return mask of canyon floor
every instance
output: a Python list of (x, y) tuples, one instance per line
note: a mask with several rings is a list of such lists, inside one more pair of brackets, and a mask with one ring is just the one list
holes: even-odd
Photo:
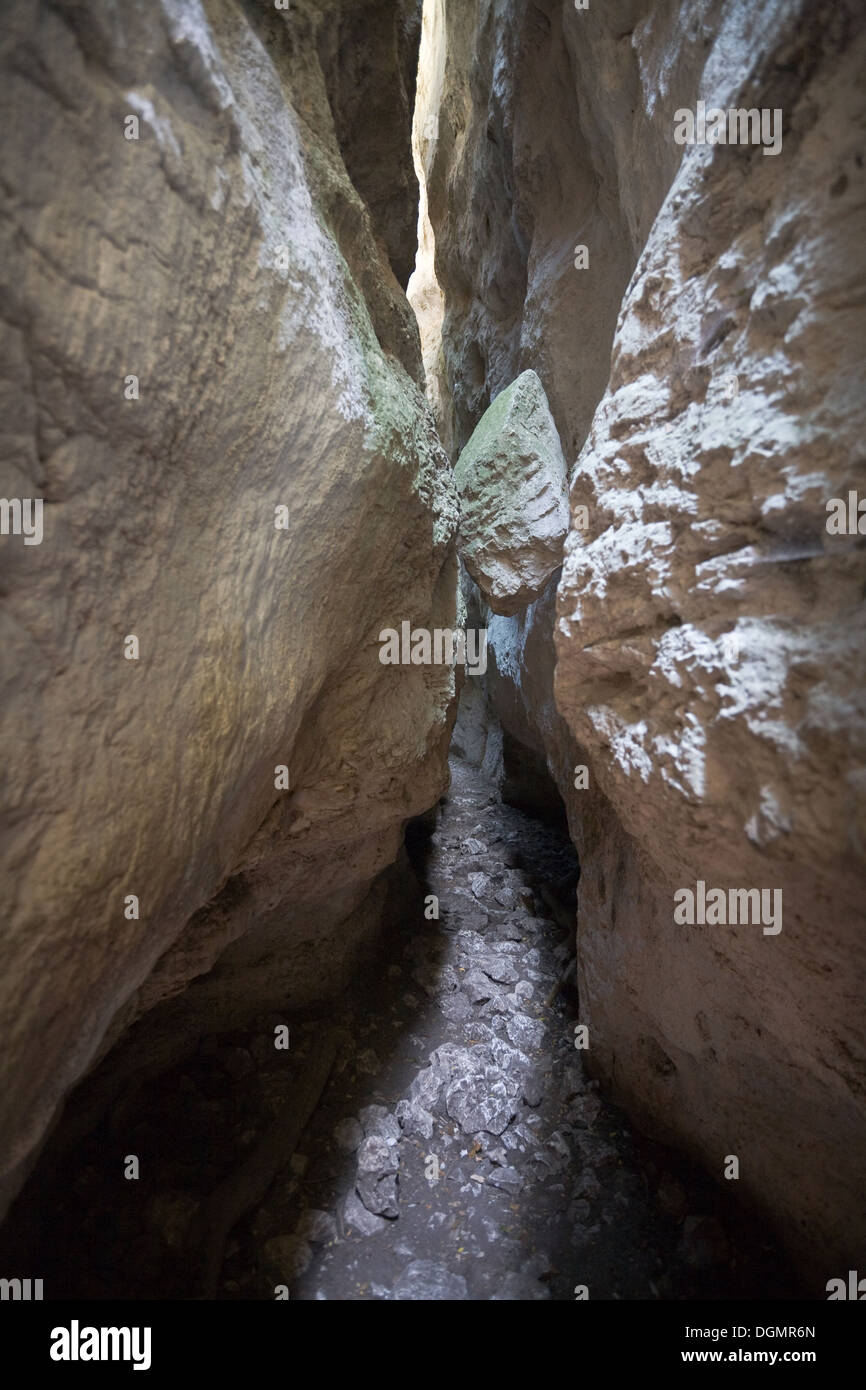
[[(586, 1075), (579, 1040), (571, 940), (577, 863), (564, 829), (505, 804), (477, 772), (453, 758), (451, 788), (432, 816), (411, 826), (407, 844), (424, 893), (438, 898), (438, 920), (410, 913), (345, 1001), (341, 1016), (295, 1022), (285, 1051), (273, 1046), (278, 1019), (267, 1019), (261, 1033), (211, 1037), (180, 1068), (130, 1083), (97, 1128), (58, 1164), (47, 1149), (6, 1230), (4, 1242), (44, 1277), (47, 1297), (268, 1299), (337, 1300), (570, 1300), (583, 1288), (590, 1299), (782, 1298), (799, 1292), (781, 1253), (732, 1198), (664, 1149), (637, 1135)], [(278, 1156), (264, 1197), (226, 1227), (210, 1292), (201, 1284), (189, 1237), (203, 1199), (243, 1188), (258, 1165), (248, 1157), (294, 1103), (318, 1057), (330, 1047), (336, 1056), (312, 1116), (288, 1162)], [(119, 1177), (121, 1151), (138, 1155), (142, 1176), (135, 1182)]]

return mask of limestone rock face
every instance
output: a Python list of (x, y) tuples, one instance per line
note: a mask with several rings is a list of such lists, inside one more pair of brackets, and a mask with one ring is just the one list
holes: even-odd
[(459, 457), (454, 474), (461, 504), (460, 553), (468, 571), (496, 613), (514, 614), (540, 595), (553, 571), (559, 567), (568, 526), (568, 513), (565, 459), (544, 391), (535, 372), (529, 370), (521, 374), (488, 408)]
[[(421, 87), (422, 108), (416, 116), (426, 177), (426, 199), (435, 242), (435, 278), (446, 298), (440, 361), (427, 369), (437, 383), (446, 377), (452, 409), (442, 409), (441, 436), (461, 448), (491, 400), (528, 367), (541, 378), (569, 463), (574, 462), (609, 374), (611, 345), (619, 304), (638, 255), (682, 153), (658, 128), (658, 109), (672, 114), (681, 102), (671, 80), (682, 70), (693, 84), (688, 66), (712, 27), (698, 6), (664, 5), (611, 0), (580, 12), (558, 0), (434, 0), (429, 27), (447, 56), (438, 81)], [(579, 244), (589, 248), (589, 270), (575, 269)]]
[[(695, 1119), (684, 1126), (705, 1158), (736, 1152), (752, 1186), (806, 1245), (816, 1240), (826, 1260), (863, 1247), (862, 1204), (855, 1196), (866, 1143), (863, 1102), (864, 856), (866, 749), (864, 555), (854, 539), (828, 537), (826, 501), (856, 487), (866, 404), (861, 353), (841, 346), (865, 341), (862, 176), (857, 173), (864, 105), (855, 95), (866, 44), (816, 32), (811, 58), (781, 90), (773, 87), (772, 67), (786, 67), (793, 51), (783, 43), (763, 56), (754, 105), (782, 108), (787, 132), (781, 155), (697, 147), (687, 153), (649, 238), (626, 296), (614, 344), (611, 379), (579, 461), (572, 497), (590, 508), (590, 534), (571, 533), (558, 597), (556, 698), (643, 861), (616, 878), (597, 876), (582, 901), (587, 1017), (600, 1060), (641, 1112), (682, 1111)], [(778, 923), (678, 925), (673, 894), (702, 880), (708, 888), (778, 890), (783, 914)], [(743, 106), (746, 92), (736, 85), (715, 105)]]
[[(590, 1033), (589, 1062), (645, 1125), (692, 1152), (721, 1180), (726, 1154), (740, 1156), (740, 1190), (771, 1215), (822, 1291), (827, 1277), (856, 1258), (866, 1238), (858, 1175), (866, 1160), (863, 885), (866, 734), (863, 552), (855, 536), (828, 536), (826, 503), (863, 483), (863, 111), (855, 74), (863, 62), (863, 23), (854, 4), (823, 17), (806, 5), (612, 3), (576, 13), (570, 6), (480, 0), (445, 8), (443, 22), (459, 52), (449, 56), (427, 189), (439, 284), (445, 297), (443, 358), (457, 443), (468, 437), (498, 387), (529, 366), (538, 372), (570, 460), (572, 515), (555, 613), (550, 589), (520, 615), (490, 619), (488, 687), (507, 734), (544, 756), (564, 795), (582, 864), (579, 898), (580, 998)], [(676, 146), (673, 114), (701, 100), (709, 106), (782, 110), (783, 149), (770, 157), (754, 146)], [(675, 923), (674, 893), (709, 888), (781, 890), (782, 926)], [(589, 788), (573, 787), (571, 763), (588, 765)], [(577, 246), (588, 247), (588, 269), (578, 269)]]
[(412, 123), (421, 21), (422, 0), (341, 0), (328, 6), (332, 13), (316, 29), (318, 53), (325, 80), (337, 137), (348, 174), (371, 213), (375, 231), (382, 240), (398, 282), (406, 287), (415, 262), (418, 189), (408, 132)]
[[(236, 1013), (275, 998), (285, 1008), (339, 989), (360, 941), (376, 928), (387, 867), (398, 853), (404, 820), (433, 804), (446, 784), (454, 670), (381, 665), (378, 632), (401, 623), (455, 626), (457, 495), (423, 395), (417, 326), (386, 254), (405, 270), (405, 229), (388, 249), (380, 232), (391, 211), (368, 206), (349, 176), (340, 146), (352, 78), (334, 57), (341, 25), (357, 31), (359, 5), (293, 3), (287, 11), (229, 0), (94, 4), (20, 3), (5, 7), (1, 49), (5, 179), (2, 494), (45, 501), (42, 544), (3, 535), (4, 882), (0, 1113), (0, 1164), (7, 1196), (69, 1087), (123, 1026), (209, 969), (231, 944), (234, 962), (208, 977), (207, 1006)], [(369, 49), (364, 80), (392, 115), (380, 143), (397, 149), (409, 174), (409, 50), (397, 40), (413, 7), (394, 2), (373, 7), (395, 40)], [(356, 140), (349, 163), (365, 165)]]

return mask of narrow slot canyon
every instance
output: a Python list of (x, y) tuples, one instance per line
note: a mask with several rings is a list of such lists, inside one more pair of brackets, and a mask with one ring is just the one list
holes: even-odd
[(853, 0), (820, 14), (804, 0), (586, 0), (87, 0), (11, 0), (0, 22), (3, 117), (3, 623), (5, 968), (0, 986), (0, 1303), (59, 1302), (80, 1321), (117, 1305), (197, 1304), (240, 1304), (288, 1301), (545, 1301), (697, 1305), (695, 1325), (734, 1324), (727, 1304), (771, 1324), (815, 1323), (815, 1303), (866, 1298), (864, 958), (866, 579), (858, 490), (864, 483), (866, 22)]
[[(206, 1034), (195, 1053), (167, 1072), (130, 1071), (110, 1056), (90, 1084), (89, 1132), (82, 1139), (74, 1104), (51, 1157), (36, 1173), (21, 1222), (8, 1223), (6, 1260), (40, 1267), (59, 1298), (108, 1299), (122, 1283), (126, 1298), (269, 1298), (287, 1280), (293, 1299), (571, 1300), (582, 1285), (601, 1298), (759, 1297), (772, 1278), (776, 1298), (800, 1294), (799, 1281), (773, 1236), (740, 1211), (731, 1214), (695, 1166), (632, 1131), (626, 1116), (601, 1096), (581, 1064), (572, 934), (577, 866), (558, 796), (536, 767), (533, 784), (521, 779), (535, 815), (501, 801), (498, 784), (465, 757), (484, 731), (458, 728), (449, 790), (434, 811), (408, 826), (404, 889), (381, 944), (338, 1009), (292, 1022), (286, 1049), (274, 1050), (269, 1017), (262, 1033)], [(143, 1203), (133, 1184), (121, 1190), (103, 1158), (125, 1143), (162, 1181)], [(218, 1249), (209, 1248), (204, 1232), (219, 1231)], [(148, 1051), (144, 1036), (133, 1043), (138, 1056)]]

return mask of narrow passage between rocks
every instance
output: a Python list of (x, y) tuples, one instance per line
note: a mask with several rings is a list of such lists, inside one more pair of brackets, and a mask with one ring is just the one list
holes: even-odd
[[(731, 1263), (732, 1234), (714, 1213), (717, 1199), (713, 1187), (660, 1148), (635, 1137), (620, 1111), (603, 1101), (582, 1066), (572, 945), (577, 862), (566, 831), (503, 803), (480, 773), (452, 755), (450, 791), (437, 809), (434, 828), (418, 824), (407, 838), (416, 868), (441, 907), (439, 919), (404, 922), (401, 956), (371, 981), (360, 1016), (356, 1051), (336, 1074), (304, 1142), (303, 1164), (266, 1202), (231, 1261), (240, 1279), (255, 1259), (262, 1238), (296, 1266), (290, 1296), (315, 1299), (471, 1299), (676, 1298), (752, 1291), (777, 1278), (784, 1261), (758, 1234), (739, 1232), (737, 1263)], [(289, 1240), (279, 1235), (281, 1215), (300, 1199), (310, 1205)]]
[[(565, 828), (504, 803), (482, 773), (452, 755), (450, 790), (433, 812), (408, 827), (407, 845), (419, 886), (417, 911), (404, 905), (376, 959), (366, 966), (342, 1014), (293, 1022), (285, 1051), (274, 1050), (272, 1019), (260, 1031), (210, 1037), (180, 1066), (124, 1086), (124, 1099), (60, 1162), (50, 1145), (30, 1184), (35, 1196), (6, 1227), (7, 1252), (21, 1239), (61, 1296), (107, 1297), (121, 1285), (129, 1297), (443, 1300), (632, 1299), (786, 1295), (795, 1288), (777, 1248), (742, 1213), (733, 1215), (712, 1184), (680, 1159), (637, 1135), (584, 1071), (574, 983), (573, 931), (578, 865)], [(144, 1203), (134, 1184), (108, 1184), (103, 1157), (123, 1133), (149, 1175)], [(26, 1223), (37, 1210), (44, 1215), (38, 1238)], [(70, 1165), (76, 1176), (70, 1190), (63, 1176)]]

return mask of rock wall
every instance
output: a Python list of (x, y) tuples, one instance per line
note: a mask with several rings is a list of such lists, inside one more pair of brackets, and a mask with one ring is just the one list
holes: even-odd
[[(578, 918), (580, 1007), (590, 1030), (590, 1064), (647, 1127), (691, 1151), (721, 1180), (727, 1154), (739, 1156), (737, 1192), (771, 1216), (823, 1295), (825, 1280), (856, 1264), (866, 1233), (859, 1183), (866, 1152), (863, 1009), (863, 550), (856, 537), (827, 536), (826, 500), (847, 495), (863, 476), (863, 105), (855, 77), (864, 57), (864, 25), (853, 3), (824, 14), (805, 4), (594, 3), (585, 11), (554, 0), (439, 0), (445, 74), (418, 126), (434, 133), (423, 160), (444, 316), (440, 400), (448, 387), (456, 454), (493, 398), (528, 367), (539, 373), (571, 468), (571, 524), (560, 579), (520, 615), (490, 618), (491, 696), (507, 733), (544, 754), (565, 798), (582, 866)], [(706, 105), (782, 111), (782, 150), (675, 143), (675, 111)], [(677, 924), (674, 894), (701, 881), (710, 887), (782, 890), (783, 927)], [(587, 765), (589, 788), (574, 787), (573, 768)]]
[[(5, 7), (0, 52), (4, 153), (3, 496), (44, 500), (42, 544), (3, 534), (4, 880), (0, 1169), (8, 1199), (68, 1089), (125, 1026), (232, 952), (199, 998), (200, 1012), (295, 1006), (339, 990), (361, 941), (374, 931), (384, 893), (382, 874), (398, 853), (404, 823), (442, 793), (454, 699), (453, 670), (381, 665), (378, 632), (401, 622), (455, 625), (457, 494), (423, 394), (419, 335), (400, 283), (410, 266), (416, 200), (409, 142), (418, 6), (400, 1), (271, 4), (227, 0), (19, 3)], [(376, 100), (375, 123), (358, 123), (358, 87)], [(391, 178), (383, 191), (374, 174), (387, 163)]]

